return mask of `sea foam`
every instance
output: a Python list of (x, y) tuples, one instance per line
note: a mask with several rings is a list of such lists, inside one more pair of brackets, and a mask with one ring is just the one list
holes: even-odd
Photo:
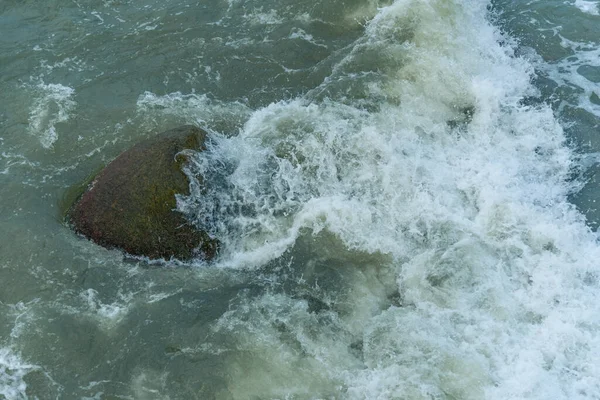
[[(383, 255), (374, 266), (345, 258), (345, 268), (359, 268), (345, 302), (351, 306), (331, 315), (329, 322), (315, 318), (303, 302), (291, 303), (266, 295), (224, 315), (214, 331), (238, 336), (241, 354), (267, 354), (263, 344), (276, 342), (281, 356), (270, 359), (281, 378), (278, 388), (263, 384), (273, 376), (263, 369), (246, 370), (247, 377), (231, 383), (233, 393), (261, 396), (303, 395), (305, 389), (294, 377), (314, 383), (314, 391), (325, 394), (340, 391), (355, 399), (423, 398), (554, 399), (594, 398), (600, 391), (596, 377), (600, 366), (594, 355), (600, 353), (598, 286), (600, 247), (581, 214), (566, 199), (578, 184), (569, 180), (575, 154), (566, 146), (564, 132), (548, 105), (530, 106), (521, 100), (537, 94), (530, 82), (534, 69), (527, 60), (514, 56), (510, 38), (503, 37), (487, 20), (486, 1), (459, 2), (399, 0), (384, 8), (368, 23), (364, 34), (320, 86), (301, 98), (275, 103), (253, 113), (237, 136), (214, 134), (207, 151), (197, 154), (192, 169), (215, 185), (193, 193), (181, 207), (224, 244), (219, 266), (231, 268), (259, 268), (289, 252), (307, 235), (333, 234), (349, 252)], [(375, 268), (382, 268), (396, 286), (398, 300), (392, 303), (376, 278)], [(338, 339), (334, 346), (326, 334), (307, 333), (327, 330)], [(286, 335), (276, 333), (277, 321), (284, 321)], [(315, 253), (330, 254), (315, 241)], [(342, 82), (349, 85), (344, 91), (331, 89)], [(351, 296), (362, 287), (360, 298)]]
[(58, 134), (56, 128), (56, 124), (66, 121), (71, 118), (70, 113), (77, 104), (72, 99), (75, 92), (73, 88), (59, 84), (46, 84), (42, 82), (32, 87), (35, 99), (31, 108), (29, 118), (29, 132), (33, 135), (38, 136), (41, 144), (45, 148), (51, 148), (58, 139)]
[(7, 348), (0, 348), (0, 395), (4, 398), (13, 400), (26, 399), (28, 398), (26, 391), (27, 386), (24, 380), (25, 376), (31, 372), (39, 369), (39, 367), (25, 362), (16, 354)]

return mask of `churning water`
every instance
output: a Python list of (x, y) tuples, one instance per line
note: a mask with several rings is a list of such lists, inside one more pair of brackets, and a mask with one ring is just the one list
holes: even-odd
[[(600, 245), (598, 241), (600, 158), (600, 15), (597, 1), (369, 0), (88, 1), (50, 0), (45, 2), (1, 0), (0, 19), (0, 399), (600, 399)], [(211, 132), (207, 151), (194, 154), (186, 172), (192, 179), (192, 195), (178, 197), (179, 210), (222, 242), (221, 254), (213, 264), (146, 263), (100, 247), (73, 234), (61, 219), (69, 189), (142, 138), (185, 123), (198, 125)], [(211, 184), (205, 189), (195, 185), (198, 175)]]

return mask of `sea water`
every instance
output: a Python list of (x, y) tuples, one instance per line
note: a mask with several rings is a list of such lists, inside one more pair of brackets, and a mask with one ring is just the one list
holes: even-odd
[[(2, 0), (0, 14), (0, 399), (600, 399), (600, 246), (598, 242), (600, 157), (600, 7), (597, 1), (372, 0), (84, 1), (50, 0), (46, 2)], [(62, 220), (71, 189), (134, 143), (180, 124), (195, 124), (210, 132), (206, 151), (192, 153), (186, 171), (191, 180), (191, 195), (176, 198), (179, 210), (223, 244), (215, 262), (145, 262), (98, 246), (74, 234)]]

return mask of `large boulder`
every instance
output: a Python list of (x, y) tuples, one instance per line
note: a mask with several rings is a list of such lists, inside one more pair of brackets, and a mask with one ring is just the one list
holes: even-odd
[(207, 259), (214, 257), (218, 244), (204, 232), (199, 231), (187, 221), (181, 213), (176, 210), (176, 194), (189, 194), (189, 182), (181, 168), (186, 158), (178, 153), (185, 149), (203, 149), (206, 132), (193, 126), (184, 126), (166, 132), (136, 145), (120, 155), (98, 174), (89, 187), (71, 208), (67, 218), (76, 231), (104, 247), (121, 249), (132, 255), (145, 256), (152, 259), (173, 258), (184, 260), (196, 257)]

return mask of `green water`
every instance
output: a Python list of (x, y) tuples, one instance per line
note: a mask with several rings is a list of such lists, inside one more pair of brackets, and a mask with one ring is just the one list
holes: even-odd
[[(0, 296), (2, 345), (9, 346), (39, 367), (27, 375), (27, 396), (34, 398), (81, 398), (102, 393), (101, 398), (208, 398), (228, 395), (224, 364), (235, 362), (237, 355), (227, 356), (232, 339), (212, 332), (209, 325), (228, 310), (269, 289), (270, 271), (252, 275), (241, 272), (158, 265), (123, 259), (121, 252), (102, 249), (75, 235), (62, 221), (63, 199), (71, 187), (141, 139), (185, 122), (234, 135), (252, 110), (277, 100), (296, 96), (319, 84), (331, 70), (330, 57), (356, 39), (362, 32), (360, 21), (348, 14), (365, 10), (374, 14), (375, 6), (355, 3), (326, 4), (254, 4), (178, 2), (106, 2), (95, 5), (85, 2), (7, 2), (0, 5), (1, 47), (0, 106), (1, 140), (0, 210), (1, 222), (0, 258), (1, 284)], [(162, 106), (138, 107), (138, 99), (148, 91), (157, 95), (199, 92), (198, 105), (183, 101), (178, 116), (165, 112)], [(294, 29), (309, 29), (317, 45), (300, 39), (280, 40)], [(309, 296), (310, 284), (318, 278), (306, 276), (307, 284), (293, 289), (300, 298)], [(281, 22), (260, 22), (276, 7)], [(54, 128), (57, 137), (53, 140), (48, 132)], [(311, 274), (327, 276), (326, 270)], [(210, 347), (226, 349), (212, 352)]]
[[(597, 155), (600, 151), (599, 60), (600, 17), (568, 3), (555, 1), (503, 2), (334, 0), (330, 1), (133, 1), (1, 0), (0, 11), (0, 399), (416, 399), (547, 398), (598, 398), (600, 391), (596, 378), (599, 325), (593, 299), (598, 290), (597, 235), (587, 229), (599, 225)], [(228, 219), (215, 232), (228, 246), (216, 264), (148, 263), (96, 245), (74, 234), (62, 219), (69, 191), (136, 142), (184, 123), (202, 126), (216, 138), (211, 158), (224, 168), (208, 171), (226, 183), (224, 201), (246, 201), (253, 214), (214, 213)], [(505, 35), (494, 34), (483, 13), (490, 19)], [(542, 206), (536, 192), (554, 200)], [(498, 47), (497, 39), (515, 50)], [(539, 382), (557, 382), (544, 389)]]

